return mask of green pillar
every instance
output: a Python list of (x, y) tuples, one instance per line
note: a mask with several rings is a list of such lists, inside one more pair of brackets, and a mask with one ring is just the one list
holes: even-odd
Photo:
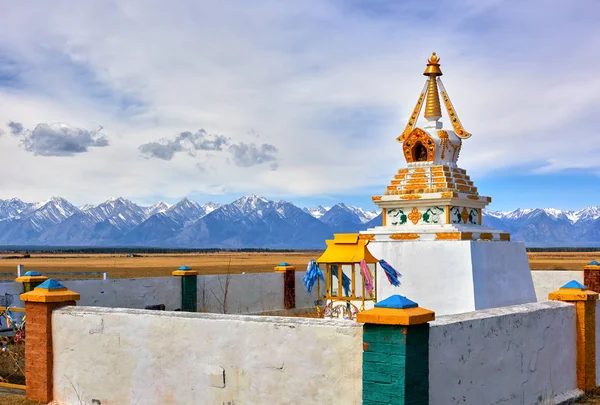
[(427, 405), (429, 401), (429, 322), (435, 318), (434, 312), (420, 307), (414, 302), (402, 296), (394, 295), (376, 304), (375, 308), (358, 313), (357, 322), (364, 322), (363, 331), (363, 405)]
[(21, 282), (23, 285), (23, 292), (26, 293), (34, 290), (38, 286), (48, 279), (48, 277), (44, 276), (40, 273), (33, 270), (28, 271), (22, 276), (15, 279), (16, 282)]
[(172, 272), (172, 276), (181, 276), (181, 310), (188, 312), (197, 312), (197, 278), (198, 272), (186, 266), (183, 266)]

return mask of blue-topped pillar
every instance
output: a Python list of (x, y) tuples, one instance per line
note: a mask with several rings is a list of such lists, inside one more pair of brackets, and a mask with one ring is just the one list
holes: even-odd
[(284, 274), (283, 286), (284, 292), (284, 309), (288, 310), (295, 308), (296, 301), (295, 286), (295, 267), (286, 262), (283, 262), (274, 267), (275, 272), (283, 272)]
[(361, 312), (357, 315), (357, 322), (364, 322), (363, 331), (363, 405), (429, 405), (429, 326), (428, 322), (434, 320), (435, 312), (418, 307), (418, 304), (403, 296), (395, 295), (375, 304), (375, 308)]
[(593, 260), (584, 267), (584, 284), (591, 290), (596, 292), (600, 292), (600, 264), (597, 260)]
[(23, 294), (31, 291), (38, 286), (48, 279), (48, 277), (44, 276), (40, 273), (34, 270), (30, 270), (23, 275), (14, 280), (23, 284)]
[(171, 273), (172, 275), (181, 277), (181, 310), (188, 312), (197, 312), (197, 278), (198, 272), (187, 266), (182, 266)]

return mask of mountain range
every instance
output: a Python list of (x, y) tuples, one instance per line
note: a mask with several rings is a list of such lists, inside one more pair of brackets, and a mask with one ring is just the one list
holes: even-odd
[[(133, 246), (199, 248), (244, 248), (248, 247), (271, 248), (323, 249), (325, 239), (330, 239), (334, 233), (356, 232), (381, 224), (380, 211), (369, 211), (339, 203), (331, 207), (323, 206), (300, 208), (287, 201), (271, 201), (255, 195), (248, 195), (225, 205), (209, 202), (202, 205), (186, 198), (173, 205), (160, 201), (150, 206), (141, 206), (123, 198), (112, 198), (98, 205), (75, 206), (63, 198), (56, 196), (45, 202), (28, 203), (16, 198), (0, 201), (0, 246)], [(492, 227), (510, 232), (513, 240), (525, 241), (528, 246), (600, 246), (600, 207), (588, 207), (578, 211), (567, 211), (552, 209), (519, 209), (507, 212), (484, 211), (483, 222)]]

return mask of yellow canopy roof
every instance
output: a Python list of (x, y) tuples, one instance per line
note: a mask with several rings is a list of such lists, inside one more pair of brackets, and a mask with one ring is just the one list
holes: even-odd
[(359, 238), (359, 234), (334, 234), (334, 240), (326, 240), (327, 246), (326, 251), (317, 259), (317, 263), (359, 263), (362, 259), (367, 263), (377, 263), (379, 260), (372, 256), (366, 246), (369, 240), (361, 239)]

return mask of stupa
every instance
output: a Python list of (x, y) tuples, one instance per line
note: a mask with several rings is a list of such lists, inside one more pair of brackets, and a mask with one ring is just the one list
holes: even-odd
[[(523, 243), (510, 241), (510, 233), (482, 226), (482, 209), (492, 201), (490, 197), (479, 195), (477, 188), (464, 169), (459, 168), (457, 164), (463, 141), (471, 137), (462, 125), (441, 80), (440, 58), (433, 52), (425, 69), (426, 82), (404, 130), (397, 139), (402, 145), (402, 152), (408, 166), (399, 170), (383, 194), (371, 198), (382, 210), (382, 225), (361, 232), (361, 238), (369, 240), (368, 248), (373, 256), (384, 259), (403, 275), (400, 287), (393, 287), (388, 283), (383, 272), (379, 272), (376, 282), (378, 302), (395, 294), (410, 297), (440, 315), (532, 302), (536, 299), (526, 251)], [(452, 129), (444, 129), (441, 122), (442, 111), (441, 98)], [(416, 127), (423, 106), (426, 123), (422, 128)]]

